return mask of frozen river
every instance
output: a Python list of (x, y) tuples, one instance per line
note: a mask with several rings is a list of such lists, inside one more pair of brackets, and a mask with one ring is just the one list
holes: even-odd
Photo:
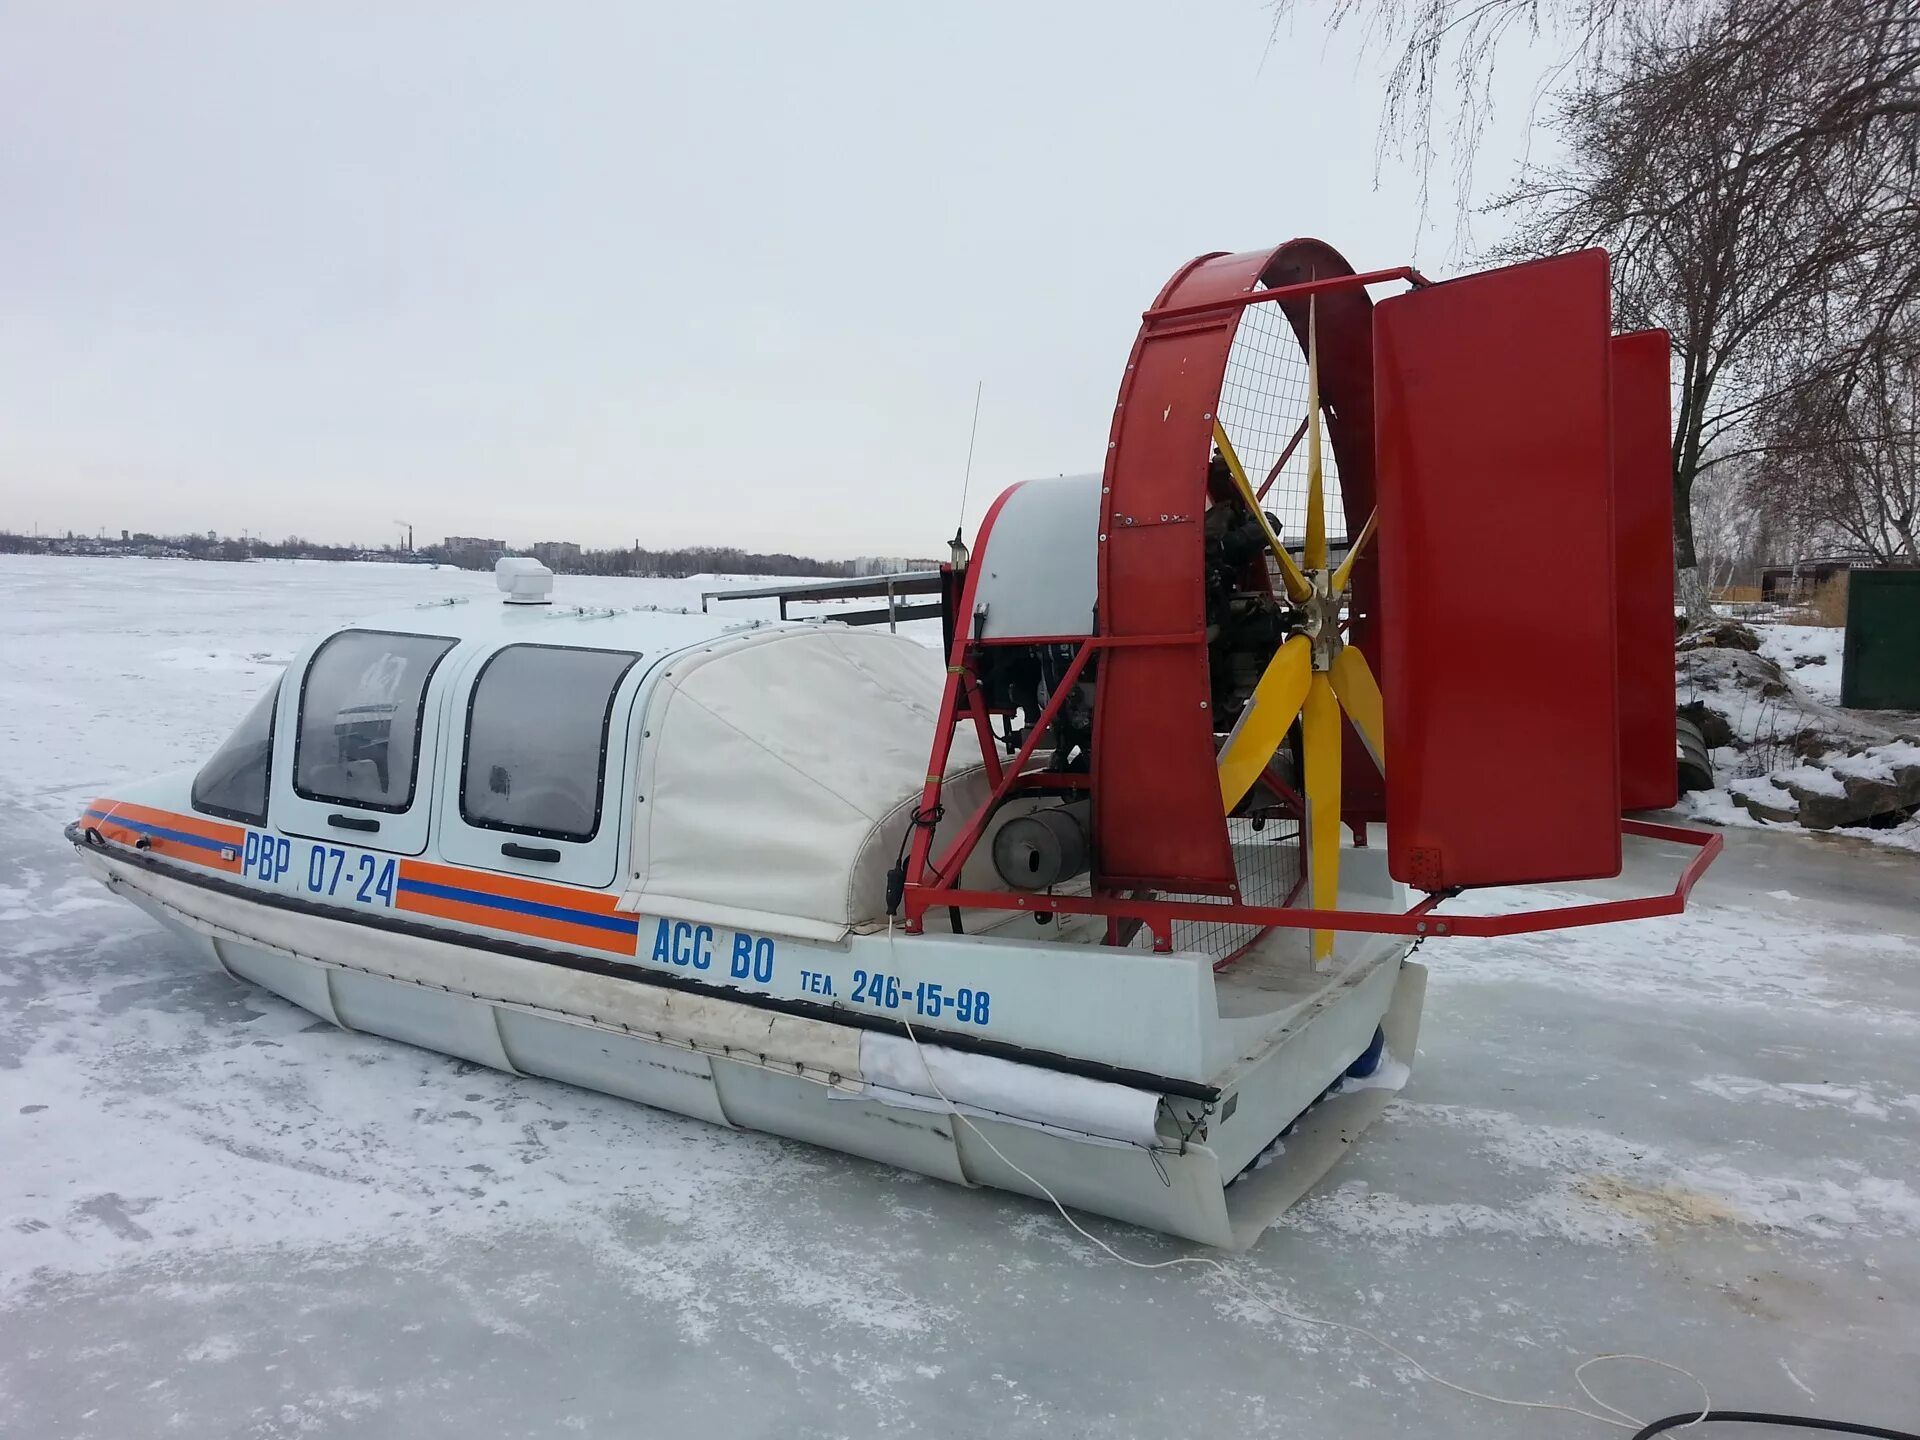
[[(1438, 1388), (1362, 1338), (1279, 1319), (1203, 1269), (1131, 1270), (1106, 1259), (1043, 1206), (996, 1192), (962, 1190), (777, 1139), (732, 1131), (334, 1029), (215, 972), (83, 876), (59, 831), (102, 788), (203, 759), (302, 641), (355, 615), (460, 592), (491, 604), (490, 577), (398, 567), (0, 558), (0, 1434), (34, 1437), (397, 1435), (842, 1436), (1518, 1436), (1605, 1433), (1592, 1421), (1498, 1407)], [(1323, 1186), (1230, 1268), (1281, 1305), (1377, 1330), (1451, 1380), (1506, 1396), (1584, 1404), (1571, 1368), (1596, 1352), (1641, 1351), (1693, 1370), (1722, 1404), (1911, 1425), (1920, 1412), (1920, 855), (1769, 833), (1735, 832), (1688, 915), (1615, 928), (1425, 946), (1433, 978), (1413, 1082)], [(1680, 1376), (1625, 1364), (1586, 1372), (1602, 1397), (1643, 1418), (1685, 1408), (1699, 1393)], [(562, 580), (563, 603), (697, 605), (701, 581)], [(1094, 1231), (1143, 1261), (1202, 1252), (1153, 1234), (1093, 1221)], [(1622, 885), (1663, 886), (1673, 858), (1647, 850)]]

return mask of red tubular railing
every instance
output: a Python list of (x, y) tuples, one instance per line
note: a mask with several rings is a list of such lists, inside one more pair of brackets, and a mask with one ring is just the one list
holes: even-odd
[(1577, 927), (1681, 913), (1692, 888), (1724, 847), (1722, 834), (1628, 818), (1620, 823), (1624, 834), (1697, 848), (1669, 893), (1552, 907), (1498, 916), (1445, 916), (1434, 913), (1446, 895), (1429, 895), (1405, 912), (1393, 913), (1208, 903), (1185, 900), (1149, 900), (1118, 896), (1059, 896), (1050, 894), (912, 887), (905, 897), (909, 916), (915, 922), (933, 906), (1065, 914), (1092, 914), (1145, 921), (1163, 943), (1175, 921), (1195, 920), (1294, 929), (1314, 929), (1391, 935), (1491, 937)]
[(1188, 305), (1149, 310), (1142, 313), (1142, 320), (1149, 322), (1167, 322), (1277, 300), (1300, 298), (1327, 291), (1398, 281), (1419, 285), (1430, 284), (1414, 267), (1402, 266), (1362, 273), (1341, 275), (1285, 286), (1253, 290)]

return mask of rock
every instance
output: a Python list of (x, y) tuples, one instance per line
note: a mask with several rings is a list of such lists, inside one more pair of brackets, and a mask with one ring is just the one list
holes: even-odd
[(1676, 651), (1685, 651), (1712, 648), (1738, 650), (1753, 653), (1760, 649), (1760, 637), (1751, 627), (1738, 621), (1723, 619), (1687, 631), (1676, 643)]
[[(1730, 621), (1699, 632), (1700, 643), (1677, 649), (1676, 672), (1680, 718), (1696, 727), (1707, 748), (1734, 752), (1720, 760), (1730, 797), (1758, 819), (1819, 829), (1860, 826), (1900, 816), (1920, 805), (1920, 745), (1873, 719), (1814, 700), (1772, 661), (1748, 648), (1737, 632), (1753, 632)], [(1728, 644), (1706, 643), (1715, 634), (1731, 640)]]
[(1797, 823), (1801, 818), (1797, 802), (1791, 792), (1773, 784), (1769, 777), (1762, 776), (1742, 781), (1729, 782), (1729, 794), (1738, 804), (1756, 818), (1770, 823), (1783, 824)]
[(1920, 746), (1898, 744), (1828, 755), (1814, 764), (1776, 778), (1800, 801), (1800, 823), (1809, 828), (1824, 829), (1864, 825), (1886, 816), (1900, 816), (1920, 806)]

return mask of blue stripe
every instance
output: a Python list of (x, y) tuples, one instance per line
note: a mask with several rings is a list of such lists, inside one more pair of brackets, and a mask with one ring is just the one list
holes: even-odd
[(471, 891), (403, 877), (398, 885), (401, 893), (415, 893), (463, 903), (478, 905), (601, 929), (625, 935), (637, 935), (638, 921), (630, 917), (577, 910), (477, 891)]
[(237, 847), (227, 842), (153, 825), (89, 808), (85, 815), (154, 836), (216, 852), (235, 851)]

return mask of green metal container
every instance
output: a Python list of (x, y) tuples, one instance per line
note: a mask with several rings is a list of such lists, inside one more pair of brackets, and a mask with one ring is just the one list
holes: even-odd
[(1852, 570), (1848, 582), (1847, 618), (1841, 685), (1842, 705), (1851, 708), (1920, 710), (1920, 568)]

